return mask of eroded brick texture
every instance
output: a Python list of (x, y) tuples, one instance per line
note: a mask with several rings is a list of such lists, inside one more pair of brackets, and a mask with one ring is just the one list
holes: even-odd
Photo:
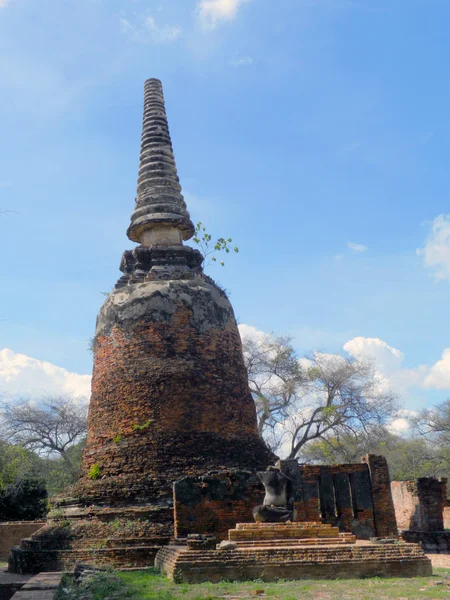
[(332, 546), (302, 546), (259, 548), (241, 548), (224, 552), (219, 550), (202, 551), (173, 546), (163, 548), (156, 557), (155, 564), (161, 571), (178, 583), (189, 583), (251, 580), (276, 581), (280, 579), (340, 579), (374, 577), (401, 577), (430, 576), (432, 572), (431, 561), (425, 555), (420, 546), (413, 544), (378, 545), (374, 544), (356, 545), (349, 544)]
[[(84, 454), (80, 481), (75, 490), (77, 496), (83, 500), (102, 497), (154, 501), (172, 501), (172, 484), (183, 477), (203, 474), (212, 469), (239, 468), (257, 469), (266, 466), (272, 456), (257, 435), (255, 407), (249, 390), (239, 334), (230, 304), (222, 292), (203, 280), (197, 280), (194, 285), (176, 281), (138, 284), (141, 294), (115, 293), (120, 296), (115, 305), (113, 298), (105, 308), (97, 331), (87, 445)], [(95, 480), (90, 478), (91, 469), (96, 464), (101, 475)]]
[(416, 480), (402, 481), (398, 481), (392, 482), (391, 487), (398, 527), (401, 530), (411, 530), (425, 532), (441, 531), (444, 529), (443, 514), (443, 487), (445, 487), (445, 498), (446, 496), (446, 480), (443, 482), (435, 478), (420, 478)]
[(386, 459), (382, 456), (378, 456), (370, 454), (363, 457), (362, 461), (368, 465), (370, 474), (372, 491), (372, 496), (374, 512), (374, 522), (377, 535), (381, 537), (394, 537), (398, 535), (397, 525), (391, 491), (389, 471)]
[[(294, 461), (279, 461), (279, 466), (294, 482), (295, 505), (297, 512), (297, 521), (322, 522), (339, 527), (340, 531), (355, 534), (358, 538), (367, 539), (373, 536), (388, 537), (397, 534), (394, 512), (389, 513), (390, 488), (382, 487), (380, 482), (385, 482), (387, 465), (380, 457), (371, 457), (372, 473), (367, 463), (327, 466), (299, 465)], [(220, 540), (226, 539), (228, 530), (233, 528), (235, 524), (253, 521), (252, 509), (263, 502), (264, 492), (263, 486), (253, 473), (227, 471), (220, 473), (212, 473), (202, 477), (190, 477), (177, 482), (174, 487), (175, 523), (176, 537), (181, 538), (193, 533), (207, 533), (215, 535)], [(371, 476), (371, 472), (376, 482), (375, 494), (380, 513), (376, 515)], [(391, 524), (384, 522), (388, 516), (391, 520)], [(379, 522), (379, 529), (374, 525)]]

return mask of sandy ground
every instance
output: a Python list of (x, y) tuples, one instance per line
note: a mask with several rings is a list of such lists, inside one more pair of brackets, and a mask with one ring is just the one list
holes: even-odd
[(432, 563), (432, 566), (436, 568), (449, 568), (450, 570), (450, 554), (427, 554), (427, 557), (431, 559)]

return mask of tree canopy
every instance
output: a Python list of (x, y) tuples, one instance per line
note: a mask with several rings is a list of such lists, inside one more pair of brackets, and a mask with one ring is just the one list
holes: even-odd
[(309, 357), (298, 358), (289, 338), (267, 335), (257, 340), (246, 338), (243, 342), (244, 356), (249, 375), (249, 386), (256, 403), (259, 432), (275, 451), (283, 450), (289, 458), (297, 457), (305, 445), (315, 440), (324, 438), (332, 433), (337, 436), (368, 432), (385, 427), (398, 408), (396, 395), (385, 388), (377, 376), (373, 362), (317, 352)]

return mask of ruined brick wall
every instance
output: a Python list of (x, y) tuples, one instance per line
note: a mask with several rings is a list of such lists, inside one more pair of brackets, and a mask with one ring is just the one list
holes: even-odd
[(9, 553), (11, 548), (20, 544), (21, 539), (30, 536), (46, 524), (45, 523), (33, 522), (8, 522), (6, 523), (0, 523), (0, 560), (4, 561), (8, 560)]
[(378, 456), (370, 454), (361, 458), (368, 466), (370, 474), (374, 515), (374, 521), (376, 533), (380, 537), (395, 537), (398, 533), (394, 507), (392, 498), (389, 471), (386, 459), (382, 456)]
[[(212, 469), (240, 468), (257, 469), (267, 466), (273, 457), (257, 435), (255, 406), (248, 387), (247, 375), (243, 361), (240, 337), (231, 306), (226, 297), (218, 288), (201, 278), (190, 281), (160, 281), (138, 284), (116, 292), (110, 297), (100, 313), (97, 328), (87, 444), (84, 454), (80, 482), (75, 492), (78, 496), (85, 499), (96, 497), (133, 497), (139, 499), (172, 499), (172, 482), (190, 475), (200, 475)], [(94, 464), (99, 469), (98, 478), (92, 481), (89, 475)]]
[(364, 464), (343, 464), (330, 466), (301, 465), (299, 470), (300, 476), (297, 488), (295, 505), (297, 510), (298, 520), (313, 521), (322, 520), (327, 523), (338, 526), (342, 532), (354, 532), (358, 537), (365, 538), (373, 536), (375, 532), (370, 476), (368, 466)]
[[(388, 537), (398, 534), (389, 486), (385, 488), (387, 465), (383, 458), (370, 456), (370, 461), (375, 482), (375, 497), (368, 463), (336, 465), (332, 466), (300, 465), (295, 461), (279, 461), (279, 465), (294, 483), (294, 498), (298, 521), (322, 521), (338, 527), (341, 531), (354, 533), (358, 538), (367, 539), (373, 536)], [(226, 539), (228, 530), (234, 528), (236, 523), (253, 522), (252, 509), (263, 502), (264, 492), (263, 486), (254, 474), (241, 472), (212, 473), (204, 477), (190, 477), (177, 482), (174, 487), (175, 529), (176, 537), (184, 537), (192, 533), (208, 533), (216, 535), (220, 539)], [(379, 509), (378, 515), (375, 506)]]
[(442, 482), (435, 478), (420, 478), (416, 480), (392, 482), (391, 487), (395, 510), (398, 527), (401, 530), (411, 530), (425, 532), (441, 531), (444, 529), (443, 512), (444, 508), (443, 503), (443, 485), (446, 489), (446, 481)]
[(264, 488), (254, 473), (239, 471), (228, 471), (220, 473), (206, 475), (198, 478), (186, 478), (174, 484), (174, 503), (175, 537), (182, 538), (192, 533), (208, 533), (216, 535), (218, 542), (228, 538), (228, 530), (234, 528), (236, 523), (253, 521), (252, 509), (262, 503), (264, 496)]

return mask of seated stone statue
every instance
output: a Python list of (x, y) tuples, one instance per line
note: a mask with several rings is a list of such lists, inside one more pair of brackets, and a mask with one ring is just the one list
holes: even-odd
[(262, 505), (257, 507), (253, 510), (254, 521), (272, 523), (281, 522), (294, 521), (296, 517), (296, 512), (294, 506), (294, 494), (292, 482), (289, 478), (276, 467), (268, 467), (267, 472), (258, 472), (257, 475), (262, 482), (265, 488), (265, 497)]

